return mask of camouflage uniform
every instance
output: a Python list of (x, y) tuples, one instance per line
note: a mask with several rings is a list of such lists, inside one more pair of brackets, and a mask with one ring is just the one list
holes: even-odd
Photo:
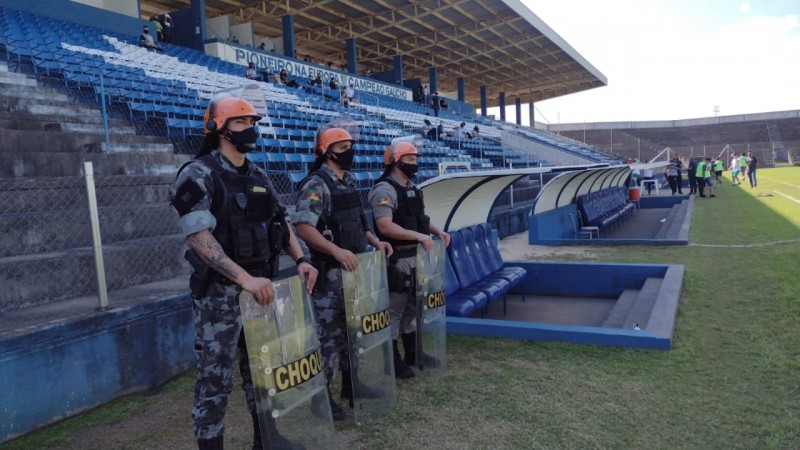
[[(205, 296), (201, 298), (193, 298), (193, 312), (195, 323), (195, 340), (194, 349), (197, 360), (197, 372), (194, 393), (193, 417), (195, 434), (198, 439), (211, 439), (222, 435), (224, 431), (223, 419), (229, 395), (232, 390), (232, 380), (234, 365), (238, 351), (239, 367), (243, 381), (242, 386), (251, 415), (256, 414), (256, 405), (243, 331), (243, 325), (238, 298), (242, 288), (235, 284), (213, 281), (208, 284)], [(214, 181), (212, 171), (205, 163), (195, 160), (183, 167), (171, 192), (173, 199), (184, 183), (196, 183), (204, 195), (179, 219), (183, 234), (187, 236), (208, 229), (213, 231), (218, 222), (211, 212), (211, 201), (214, 196)], [(214, 151), (212, 155), (224, 170), (238, 171), (221, 153)], [(248, 173), (262, 170), (253, 164), (249, 164)], [(274, 188), (270, 185), (271, 194), (277, 198)]]
[[(324, 272), (321, 270), (318, 276), (319, 281), (315, 287), (311, 296), (316, 318), (325, 368), (326, 377), (331, 380), (335, 371), (336, 357), (339, 356), (339, 368), (343, 371), (349, 370), (349, 364), (342, 273), (340, 268), (334, 267)], [(325, 182), (318, 176), (313, 176), (297, 191), (296, 208), (293, 224), (307, 224), (315, 228), (321, 216), (331, 215), (331, 193)], [(323, 164), (319, 170), (325, 171), (336, 180), (337, 187), (344, 191), (357, 189), (354, 178), (347, 171), (340, 181), (327, 164)], [(312, 263), (319, 269), (318, 262), (312, 257)]]
[[(409, 290), (405, 293), (389, 291), (390, 303), (389, 308), (392, 332), (392, 338), (396, 340), (399, 334), (408, 334), (416, 331), (416, 299), (409, 285)], [(368, 204), (372, 210), (375, 221), (382, 217), (392, 217), (398, 206), (397, 192), (391, 185), (385, 182), (378, 182), (370, 191), (368, 197)], [(416, 256), (398, 258), (390, 258), (390, 264), (404, 274), (409, 275), (416, 272)], [(399, 246), (393, 250), (398, 254), (404, 251), (416, 250), (417, 246)], [(402, 181), (392, 173), (390, 176), (393, 180), (402, 185)], [(405, 185), (410, 187), (415, 184), (409, 179)]]

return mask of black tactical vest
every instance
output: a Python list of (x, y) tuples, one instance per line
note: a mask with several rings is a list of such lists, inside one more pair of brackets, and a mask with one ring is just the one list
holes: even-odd
[[(326, 185), (331, 194), (331, 213), (320, 216), (316, 228), (324, 237), (339, 247), (350, 251), (356, 254), (364, 252), (368, 243), (366, 236), (367, 227), (359, 194), (355, 189), (344, 191), (339, 188), (327, 172), (319, 170), (310, 173), (306, 180), (317, 174)], [(333, 257), (310, 248), (312, 258), (330, 262), (336, 262)]]
[(289, 240), (284, 217), (285, 211), (273, 196), (268, 180), (264, 174), (259, 171), (244, 175), (224, 169), (212, 155), (206, 155), (198, 158), (212, 170), (214, 181), (214, 198), (212, 199), (211, 212), (217, 220), (217, 224), (212, 234), (222, 247), (226, 255), (253, 276), (272, 277), (276, 272), (277, 264), (273, 264), (280, 251)]
[[(392, 218), (394, 223), (405, 229), (419, 232), (428, 235), (430, 234), (430, 218), (424, 214), (424, 201), (422, 191), (413, 186), (409, 187), (403, 186), (390, 177), (385, 177), (378, 182), (388, 182), (395, 190), (398, 203)], [(382, 235), (376, 227), (379, 239), (388, 242), (395, 248), (402, 246), (418, 245), (416, 240), (402, 240), (392, 239)]]

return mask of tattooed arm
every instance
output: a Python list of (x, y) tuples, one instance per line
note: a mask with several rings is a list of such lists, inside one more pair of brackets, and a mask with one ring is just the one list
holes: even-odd
[(274, 300), (274, 289), (270, 280), (266, 278), (252, 276), (227, 256), (221, 246), (208, 229), (187, 236), (187, 245), (205, 262), (213, 269), (227, 278), (241, 286), (243, 290), (250, 292), (261, 305), (265, 306)]

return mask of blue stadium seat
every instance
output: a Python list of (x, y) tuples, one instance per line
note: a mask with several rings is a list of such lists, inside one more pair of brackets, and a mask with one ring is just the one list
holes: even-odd
[(446, 273), (445, 276), (446, 285), (445, 289), (446, 295), (446, 314), (449, 316), (466, 317), (471, 315), (475, 310), (480, 310), (483, 316), (483, 310), (488, 301), (488, 297), (482, 292), (476, 289), (471, 288), (461, 289), (455, 272), (449, 258), (445, 258)]

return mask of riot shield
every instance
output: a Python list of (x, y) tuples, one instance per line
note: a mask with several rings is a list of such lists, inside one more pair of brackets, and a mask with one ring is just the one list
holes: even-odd
[(344, 296), (353, 393), (355, 422), (358, 426), (389, 413), (394, 407), (397, 401), (392, 348), (386, 261), (382, 251), (358, 254), (359, 267), (355, 272), (343, 271)]
[(276, 297), (273, 303), (265, 307), (260, 306), (248, 292), (243, 291), (239, 299), (257, 405), (260, 427), (265, 448), (333, 448), (337, 442), (331, 414), (319, 340), (312, 308), (303, 284), (298, 276), (273, 282)]
[(420, 244), (417, 249), (417, 263), (415, 277), (417, 308), (417, 352), (417, 365), (420, 369), (444, 372), (446, 365), (446, 319), (445, 296), (445, 261), (446, 255), (444, 242), (440, 240), (435, 240), (431, 252), (426, 252)]

